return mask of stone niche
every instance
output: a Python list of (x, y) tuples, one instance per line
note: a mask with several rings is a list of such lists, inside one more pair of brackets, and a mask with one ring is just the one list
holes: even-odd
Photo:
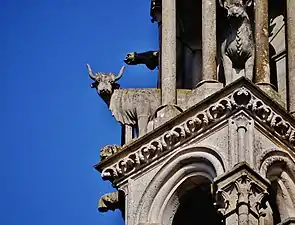
[(201, 47), (202, 43), (202, 1), (186, 0), (178, 1), (176, 7), (177, 13), (177, 21), (176, 19), (177, 27), (177, 88), (187, 88), (191, 89), (196, 87), (197, 84), (201, 81), (202, 65), (202, 51)]

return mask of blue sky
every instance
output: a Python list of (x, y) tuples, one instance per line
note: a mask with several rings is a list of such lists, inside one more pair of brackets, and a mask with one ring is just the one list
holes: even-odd
[[(118, 72), (123, 63), (126, 53), (133, 51), (145, 51), (157, 49), (157, 25), (151, 23), (149, 14), (150, 0), (106, 0), (0, 0), (0, 22), (1, 32), (0, 39), (1, 49), (0, 54), (1, 78), (0, 99), (1, 137), (0, 142), (1, 146), (0, 225), (82, 225), (99, 224), (104, 225), (123, 224), (120, 213), (116, 211), (103, 214), (97, 212), (97, 201), (101, 195), (113, 190), (110, 183), (102, 181), (98, 172), (93, 169), (92, 165), (99, 161), (99, 149), (107, 144), (120, 144), (120, 127), (94, 89), (89, 88), (90, 83), (85, 64), (90, 63), (94, 71)], [(128, 66), (120, 83), (121, 87), (155, 87), (157, 71), (151, 72), (143, 66)]]

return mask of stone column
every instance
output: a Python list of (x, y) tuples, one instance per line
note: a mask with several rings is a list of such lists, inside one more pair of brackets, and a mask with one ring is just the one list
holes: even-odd
[(255, 3), (255, 43), (256, 47), (255, 60), (255, 65), (256, 67), (254, 77), (255, 75), (255, 83), (262, 85), (266, 85), (270, 84), (270, 78), (269, 55), (269, 51), (268, 28), (268, 0), (256, 0)]
[(295, 6), (295, 1), (293, 0), (286, 0), (287, 2), (286, 6), (287, 10), (287, 17), (286, 22), (287, 20), (287, 35), (288, 61), (288, 109), (292, 115), (295, 115), (295, 14), (294, 10)]
[(162, 0), (162, 4), (161, 27), (158, 29), (161, 29), (161, 54), (160, 58), (161, 64), (161, 106), (157, 109), (155, 113), (154, 128), (155, 128), (166, 122), (174, 117), (179, 114), (182, 110), (176, 106), (177, 102), (176, 93), (177, 93), (176, 84), (176, 0)]
[(217, 80), (217, 76), (216, 55), (216, 1), (214, 0), (202, 0), (202, 80), (205, 81), (209, 80), (207, 81)]
[(263, 224), (265, 213), (269, 205), (266, 204), (267, 190), (270, 184), (251, 168), (248, 164), (244, 163), (240, 163), (231, 170), (222, 176), (215, 179), (214, 184), (214, 192), (216, 201), (216, 205), (218, 208), (218, 212), (222, 215), (226, 225), (238, 225)]
[(161, 62), (161, 54), (162, 32), (162, 1), (160, 0), (152, 0), (151, 2), (151, 6), (150, 15), (152, 18), (152, 23), (157, 22), (158, 28), (158, 32), (159, 38), (158, 36), (159, 46), (159, 62), (158, 69), (159, 67), (158, 76), (158, 80), (157, 87), (160, 88), (161, 88), (161, 67), (162, 69)]
[(161, 93), (162, 105), (176, 105), (176, 0), (162, 0), (162, 32), (161, 61), (162, 65), (161, 72)]
[(133, 127), (130, 125), (124, 124), (126, 125), (122, 125), (122, 139), (121, 141), (122, 145), (129, 143), (133, 138), (134, 134), (133, 136)]

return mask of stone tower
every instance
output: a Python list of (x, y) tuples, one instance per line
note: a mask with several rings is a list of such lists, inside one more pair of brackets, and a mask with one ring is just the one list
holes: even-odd
[(222, 225), (262, 225), (295, 224), (295, 30), (295, 0), (151, 0), (151, 21), (157, 23), (159, 30), (159, 50), (140, 53), (134, 52), (128, 54), (124, 61), (129, 65), (145, 64), (149, 69), (159, 68), (159, 77), (158, 88), (136, 89), (121, 89), (117, 83), (125, 71), (123, 66), (118, 74), (108, 73), (94, 73), (88, 64), (89, 77), (93, 80), (92, 86), (106, 103), (116, 119), (122, 126), (122, 146), (106, 145), (100, 152), (101, 161), (94, 167), (102, 174), (102, 179), (110, 181), (119, 192), (105, 194), (99, 201), (99, 211), (120, 209), (127, 225)]

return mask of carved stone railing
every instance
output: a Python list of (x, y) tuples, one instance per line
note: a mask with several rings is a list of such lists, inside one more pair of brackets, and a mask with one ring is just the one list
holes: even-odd
[(295, 128), (274, 110), (271, 106), (267, 105), (264, 101), (257, 97), (249, 90), (245, 87), (242, 87), (215, 103), (210, 105), (202, 111), (197, 112), (192, 116), (181, 123), (173, 127), (149, 142), (148, 144), (144, 144), (137, 150), (130, 153), (109, 166), (103, 167), (102, 172), (102, 178), (106, 180), (115, 180), (120, 179), (128, 175), (157, 158), (165, 152), (169, 151), (179, 146), (191, 138), (201, 134), (215, 124), (223, 120), (239, 110), (245, 110), (263, 125), (267, 127), (277, 137), (288, 144), (291, 148), (295, 149)]

